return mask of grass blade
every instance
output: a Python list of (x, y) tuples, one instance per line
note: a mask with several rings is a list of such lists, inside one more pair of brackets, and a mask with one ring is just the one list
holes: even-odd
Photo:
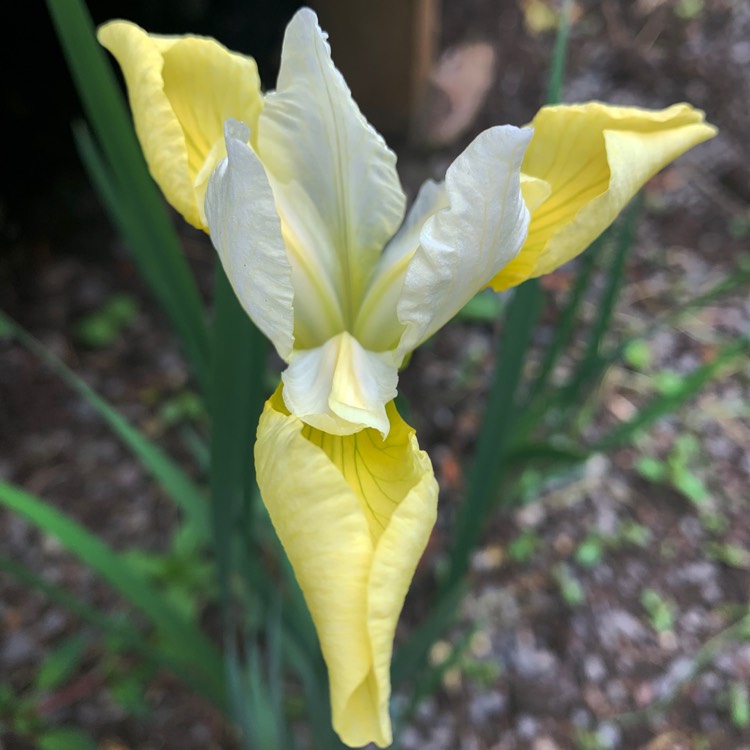
[(155, 256), (147, 249), (152, 239), (147, 226), (138, 216), (138, 206), (134, 204), (130, 195), (124, 193), (116, 182), (111, 169), (94, 140), (89, 128), (82, 122), (74, 122), (73, 129), (75, 142), (90, 179), (112, 221), (127, 241), (139, 270), (148, 284), (179, 335), (186, 338), (185, 347), (190, 353), (196, 345), (193, 331), (181, 331), (186, 322), (181, 313), (179, 300), (175, 290), (160, 269)]
[(201, 300), (161, 197), (148, 172), (118, 83), (104, 52), (96, 40), (93, 24), (81, 0), (47, 0), (47, 6), (87, 114), (102, 150), (102, 155), (97, 155), (91, 140), (81, 136), (84, 131), (78, 129), (79, 143), (92, 171), (92, 177), (100, 188), (108, 172), (104, 200), (110, 207), (115, 201), (129, 207), (115, 215), (115, 219), (125, 234), (141, 266), (149, 269), (145, 274), (155, 293), (168, 312), (192, 364), (196, 378), (205, 391), (208, 385), (209, 365), (209, 338)]
[(471, 555), (496, 496), (497, 484), (517, 410), (516, 397), (526, 356), (531, 344), (533, 331), (543, 302), (537, 281), (532, 279), (516, 289), (506, 311), (502, 341), (498, 349), (494, 376), (477, 445), (476, 455), (470, 473), (467, 499), (459, 511), (454, 531), (454, 543), (450, 553), (450, 566), (448, 575), (443, 584), (445, 588), (451, 588), (466, 573)]
[(186, 683), (190, 685), (190, 672), (180, 660), (172, 658), (149, 642), (145, 635), (136, 627), (125, 619), (108, 616), (56, 585), (41, 578), (24, 566), (12, 560), (0, 556), (0, 570), (14, 577), (28, 588), (38, 590), (52, 602), (62, 607), (98, 630), (104, 635), (122, 646), (123, 650), (134, 652), (156, 667), (166, 667)]
[(265, 338), (253, 324), (237, 300), (221, 265), (216, 265), (214, 338), (215, 342), (210, 410), (212, 419), (210, 478), (215, 549), (224, 599), (228, 601), (228, 582), (236, 560), (232, 551), (239, 528), (245, 536), (252, 532), (252, 499), (256, 494), (253, 451), (254, 438), (264, 399), (264, 380), (267, 345)]
[(746, 358), (750, 352), (750, 339), (742, 338), (721, 349), (712, 360), (685, 376), (681, 384), (672, 392), (656, 396), (630, 420), (616, 427), (590, 448), (590, 453), (607, 451), (630, 441), (635, 434), (645, 429), (661, 417), (674, 412), (700, 391), (721, 369), (740, 358)]
[(572, 0), (563, 0), (557, 32), (548, 84), (546, 103), (551, 106), (560, 102), (564, 77), (571, 20)]
[(570, 342), (576, 327), (578, 312), (586, 291), (589, 286), (592, 274), (603, 241), (601, 237), (582, 255), (580, 268), (577, 274), (574, 286), (567, 298), (565, 306), (555, 327), (554, 336), (552, 341), (546, 350), (530, 390), (526, 401), (530, 402), (544, 392), (550, 377), (564, 349)]
[[(265, 339), (253, 324), (238, 302), (221, 265), (217, 263), (215, 285), (214, 356), (209, 406), (212, 419), (212, 437), (210, 447), (210, 483), (214, 550), (217, 563), (223, 619), (226, 678), (232, 717), (242, 729), (247, 747), (253, 747), (251, 719), (247, 702), (247, 682), (250, 678), (237, 650), (238, 612), (232, 597), (231, 582), (234, 576), (244, 572), (237, 567), (245, 555), (245, 545), (253, 536), (252, 499), (256, 495), (253, 453), (254, 437), (263, 402), (263, 380), (267, 347)], [(250, 555), (252, 567), (260, 565), (256, 555)]]
[(606, 284), (597, 306), (598, 313), (592, 327), (583, 358), (569, 386), (572, 400), (576, 400), (581, 391), (581, 383), (586, 382), (588, 370), (596, 367), (596, 363), (601, 357), (602, 342), (609, 329), (624, 278), (624, 268), (627, 257), (634, 243), (637, 219), (642, 201), (639, 195), (631, 204), (626, 211), (617, 236), (613, 259), (607, 270)]
[(74, 555), (103, 578), (132, 605), (140, 610), (159, 630), (171, 656), (182, 660), (190, 677), (190, 684), (218, 706), (224, 707), (224, 696), (220, 670), (221, 658), (215, 648), (193, 624), (184, 620), (169, 604), (156, 588), (120, 555), (114, 552), (102, 541), (71, 519), (42, 500), (14, 485), (0, 480), (0, 503), (25, 518), (44, 533), (54, 536)]
[(12, 333), (20, 343), (32, 352), (56, 375), (81, 396), (104, 420), (112, 430), (132, 452), (185, 514), (188, 524), (199, 539), (205, 539), (209, 525), (208, 504), (204, 494), (182, 470), (157, 446), (146, 438), (78, 376), (19, 325), (0, 310), (0, 324)]

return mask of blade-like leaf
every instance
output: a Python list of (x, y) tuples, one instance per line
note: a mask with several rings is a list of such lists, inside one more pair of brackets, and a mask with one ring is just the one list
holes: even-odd
[(80, 378), (24, 329), (0, 311), (0, 323), (10, 329), (17, 340), (34, 354), (53, 372), (70, 387), (82, 396), (86, 401), (105, 421), (112, 430), (134, 454), (173, 500), (184, 512), (192, 531), (205, 539), (209, 528), (208, 504), (204, 494), (187, 475), (159, 448), (134, 427)]
[(750, 353), (750, 339), (743, 338), (727, 345), (718, 352), (711, 361), (703, 365), (684, 377), (681, 384), (674, 391), (656, 396), (647, 404), (630, 420), (618, 426), (590, 447), (590, 452), (603, 452), (627, 443), (639, 432), (647, 428), (658, 419), (675, 411), (695, 395), (726, 366), (738, 359), (747, 358)]
[(210, 347), (202, 302), (158, 190), (149, 176), (120, 88), (105, 54), (96, 39), (92, 22), (81, 0), (47, 0), (47, 5), (87, 115), (101, 147), (101, 155), (82, 129), (78, 130), (79, 144), (107, 206), (128, 206), (114, 213), (115, 221), (125, 234), (143, 272), (170, 318), (190, 359), (197, 380), (206, 391), (208, 384)]
[(100, 575), (131, 604), (140, 610), (165, 636), (172, 656), (178, 655), (191, 667), (194, 685), (201, 685), (201, 692), (219, 706), (224, 706), (224, 694), (221, 676), (221, 657), (214, 647), (194, 624), (184, 620), (142, 574), (102, 541), (71, 519), (40, 499), (18, 487), (0, 480), (0, 503), (25, 518), (43, 532), (57, 538), (67, 550)]
[(516, 396), (525, 360), (531, 344), (534, 326), (538, 318), (542, 300), (537, 280), (531, 280), (516, 289), (506, 311), (502, 340), (498, 349), (493, 380), (477, 445), (475, 458), (470, 472), (467, 499), (458, 512), (453, 536), (454, 540), (450, 553), (450, 566), (448, 575), (442, 585), (450, 589), (468, 570), (469, 561), (496, 497), (498, 480), (504, 463), (504, 456), (517, 412)]
[(564, 77), (571, 20), (571, 13), (573, 5), (572, 0), (563, 0), (559, 21), (548, 83), (546, 103), (550, 105), (558, 104), (561, 100), (562, 88)]
[[(52, 602), (64, 608), (85, 622), (95, 627), (114, 642), (121, 643), (123, 648), (137, 653), (155, 665), (166, 666), (179, 675), (183, 668), (180, 663), (157, 650), (133, 623), (124, 619), (108, 616), (79, 598), (72, 595), (59, 586), (41, 578), (28, 568), (12, 560), (0, 556), (0, 570), (16, 578), (27, 587), (38, 590)], [(189, 684), (189, 679), (184, 677), (186, 684)]]
[(581, 257), (581, 265), (576, 277), (574, 286), (567, 298), (566, 303), (555, 326), (554, 335), (545, 352), (534, 380), (528, 391), (527, 404), (545, 391), (550, 377), (565, 347), (570, 343), (578, 321), (578, 312), (589, 285), (603, 239), (599, 238)]

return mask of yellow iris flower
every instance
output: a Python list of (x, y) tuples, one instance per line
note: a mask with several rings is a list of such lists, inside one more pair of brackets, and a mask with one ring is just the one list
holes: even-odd
[(241, 304), (287, 364), (279, 390), (269, 400), (260, 421), (255, 452), (259, 489), (312, 612), (329, 672), (333, 726), (347, 745), (391, 744), (389, 671), (394, 632), (406, 592), (435, 521), (438, 489), (429, 460), (393, 406), (400, 366), (409, 353), (446, 323), (483, 286), (504, 289), (550, 271), (584, 250), (612, 221), (641, 186), (668, 162), (716, 133), (700, 112), (683, 103), (658, 112), (593, 103), (543, 108), (527, 129), (501, 125), (482, 132), (450, 166), (443, 183), (426, 182), (407, 215), (393, 154), (361, 114), (330, 57), (330, 48), (313, 12), (303, 8), (286, 29), (277, 89), (262, 96), (255, 62), (203, 37), (156, 37), (125, 21), (112, 21), (99, 29), (99, 40), (117, 58), (125, 76), (137, 132), (151, 173), (172, 205), (193, 225), (208, 231)]

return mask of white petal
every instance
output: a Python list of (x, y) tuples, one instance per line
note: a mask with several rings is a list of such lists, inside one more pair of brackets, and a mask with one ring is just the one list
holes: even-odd
[(505, 265), (516, 256), (526, 236), (529, 218), (520, 190), (520, 166), (533, 131), (509, 126), (498, 126), (482, 132), (453, 163), (447, 171), (445, 183), (449, 207), (438, 212), (427, 220), (420, 235), (420, 243), (408, 266), (401, 296), (397, 308), (398, 318), (406, 327), (398, 349), (405, 355), (434, 333), (447, 322)]
[[(290, 227), (299, 225), (301, 233), (297, 238), (306, 252), (317, 255), (342, 301), (342, 307), (348, 317), (352, 316), (354, 302), (360, 298), (369, 274), (387, 240), (394, 234), (403, 217), (404, 198), (395, 168), (395, 156), (364, 118), (352, 98), (344, 80), (331, 61), (330, 49), (312, 11), (303, 8), (292, 19), (285, 34), (277, 90), (267, 95), (259, 126), (259, 154), (269, 175), (281, 210)], [(294, 216), (303, 204), (305, 212), (298, 222)]]
[(316, 349), (295, 351), (291, 357), (289, 367), (282, 373), (284, 402), (290, 412), (306, 423), (331, 434), (340, 435), (352, 434), (366, 427), (376, 428), (386, 437), (389, 427), (385, 405), (395, 397), (398, 377), (397, 366), (391, 353), (377, 353), (366, 350), (348, 332), (343, 332)]
[(354, 331), (358, 339), (366, 348), (380, 351), (395, 348), (405, 327), (398, 320), (396, 311), (409, 261), (419, 245), (419, 235), (426, 220), (439, 210), (448, 206), (445, 184), (427, 180), (422, 186), (401, 227), (385, 248), (373, 273), (357, 316)]
[(218, 252), (226, 274), (241, 304), (256, 325), (272, 342), (283, 359), (288, 359), (293, 347), (293, 301), (292, 272), (282, 237), (280, 222), (269, 183), (262, 165), (248, 144), (250, 130), (242, 123), (228, 119), (225, 128), (227, 158), (220, 162), (210, 179), (206, 195), (205, 210), (212, 241)]

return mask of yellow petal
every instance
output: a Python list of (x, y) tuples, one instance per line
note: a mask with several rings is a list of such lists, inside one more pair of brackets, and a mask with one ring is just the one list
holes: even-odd
[[(643, 185), (662, 168), (688, 150), (715, 135), (716, 129), (704, 122), (704, 114), (686, 104), (679, 104), (657, 111), (626, 107), (615, 107), (594, 102), (585, 104), (544, 107), (532, 121), (534, 133), (521, 169), (527, 177), (549, 185), (549, 196), (535, 207), (529, 202), (532, 213), (527, 240), (518, 256), (494, 277), (490, 284), (497, 292), (532, 278), (548, 273), (585, 250), (611, 223)], [(539, 183), (524, 185), (524, 198), (538, 200), (540, 194)]]
[(125, 78), (137, 134), (151, 173), (167, 199), (188, 222), (199, 228), (207, 229), (203, 206), (208, 178), (218, 162), (225, 156), (223, 128), (225, 119), (232, 118), (244, 121), (254, 132), (262, 105), (257, 68), (254, 59), (231, 52), (212, 39), (191, 36), (169, 37), (150, 35), (134, 24), (124, 21), (111, 21), (98, 30), (99, 41), (114, 55), (121, 67)]
[(313, 618), (329, 673), (333, 726), (345, 744), (356, 748), (371, 742), (386, 748), (392, 741), (388, 704), (390, 692), (390, 664), (395, 627), (410, 582), (436, 519), (437, 487), (428, 456), (419, 449), (414, 432), (399, 416), (393, 403), (387, 405), (391, 428), (385, 442), (376, 430), (368, 429), (349, 436), (333, 436), (306, 425), (287, 412), (279, 389), (267, 404), (260, 421), (255, 452), (258, 482), (263, 500), (292, 565)]

